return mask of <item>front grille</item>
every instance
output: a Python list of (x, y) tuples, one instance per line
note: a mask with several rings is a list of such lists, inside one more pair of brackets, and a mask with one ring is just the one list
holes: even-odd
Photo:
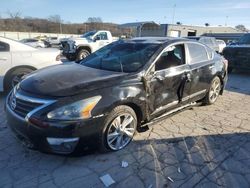
[(43, 103), (39, 103), (33, 102), (26, 100), (18, 98), (12, 94), (11, 94), (9, 98), (9, 99), (8, 103), (11, 109), (18, 115), (24, 118), (26, 117), (28, 113), (42, 105), (43, 105)]
[(67, 42), (64, 42), (62, 43), (63, 49), (64, 52), (69, 52), (70, 50), (70, 46)]

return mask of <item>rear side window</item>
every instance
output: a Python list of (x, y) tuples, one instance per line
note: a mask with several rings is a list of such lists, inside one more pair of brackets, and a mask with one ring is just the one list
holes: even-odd
[(190, 60), (190, 64), (198, 63), (201, 62), (209, 60), (208, 57), (207, 51), (206, 50), (204, 46), (198, 44), (192, 43), (188, 43), (187, 45), (189, 50)]
[(10, 51), (10, 49), (9, 44), (5, 43), (0, 41), (0, 52), (6, 52)]
[(210, 49), (212, 48), (206, 47), (206, 49), (208, 56), (209, 60), (213, 59), (214, 57), (214, 50)]

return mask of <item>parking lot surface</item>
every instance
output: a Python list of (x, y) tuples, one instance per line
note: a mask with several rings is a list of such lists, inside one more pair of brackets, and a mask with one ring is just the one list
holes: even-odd
[[(213, 106), (198, 106), (188, 110), (183, 111), (163, 120), (156, 122), (145, 131), (137, 134), (132, 143), (122, 151), (102, 154), (96, 152), (77, 157), (61, 156), (41, 153), (37, 151), (30, 150), (21, 145), (13, 136), (7, 124), (4, 112), (4, 105), (5, 95), (0, 95), (0, 187), (105, 187), (99, 177), (109, 174), (115, 182), (111, 187), (137, 187), (135, 188), (171, 187), (250, 187), (250, 74), (235, 73), (230, 75), (226, 91)], [(122, 161), (128, 162), (128, 167), (122, 168)]]

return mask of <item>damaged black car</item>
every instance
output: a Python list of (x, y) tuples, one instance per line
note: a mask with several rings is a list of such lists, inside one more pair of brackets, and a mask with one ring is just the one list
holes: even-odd
[(84, 150), (94, 146), (106, 151), (116, 151), (124, 148), (130, 143), (137, 129), (146, 123), (164, 114), (175, 112), (197, 101), (201, 101), (205, 104), (213, 104), (223, 92), (227, 79), (227, 62), (213, 50), (201, 43), (184, 39), (162, 38), (136, 38), (128, 40), (121, 40), (110, 44), (92, 54), (78, 64), (68, 64), (53, 66), (37, 71), (29, 75), (11, 91), (6, 100), (6, 109), (8, 124), (19, 139), (28, 146), (43, 151), (64, 154), (69, 154), (76, 150)]

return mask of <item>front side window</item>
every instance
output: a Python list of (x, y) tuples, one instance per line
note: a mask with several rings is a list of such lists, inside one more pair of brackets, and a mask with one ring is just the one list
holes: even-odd
[(98, 40), (108, 40), (108, 37), (106, 32), (102, 32), (100, 33), (95, 37), (98, 38), (100, 39)]
[(5, 43), (0, 41), (0, 52), (6, 52), (10, 51), (10, 49), (9, 44)]
[(163, 52), (159, 59), (157, 61), (155, 65), (155, 71), (163, 70), (169, 68), (179, 66), (185, 64), (185, 51), (184, 46), (182, 43), (181, 45), (177, 45), (169, 47), (165, 52)]
[(207, 51), (206, 50), (204, 46), (198, 44), (192, 43), (188, 43), (187, 45), (189, 50), (190, 60), (190, 64), (198, 63), (200, 62), (207, 61), (208, 59)]
[(86, 58), (81, 62), (82, 65), (98, 69), (113, 71), (118, 72), (125, 72), (129, 73), (131, 72), (135, 72), (144, 66), (149, 60), (159, 47), (160, 45), (159, 44), (151, 43), (139, 43), (132, 41), (118, 41), (108, 45), (93, 53)]

